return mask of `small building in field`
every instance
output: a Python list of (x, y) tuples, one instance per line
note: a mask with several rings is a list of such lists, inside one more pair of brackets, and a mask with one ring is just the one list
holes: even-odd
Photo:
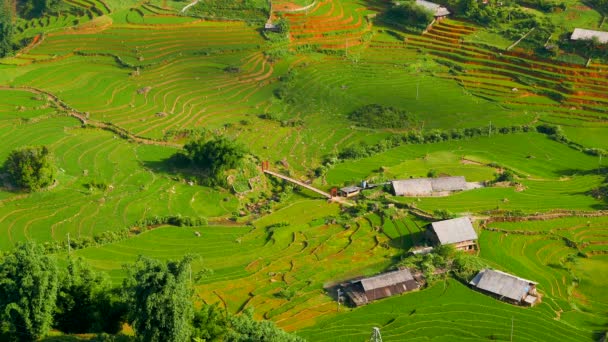
[(360, 193), (361, 189), (360, 187), (354, 186), (350, 186), (348, 187), (344, 187), (339, 189), (339, 192), (340, 196), (345, 197), (351, 197), (356, 196)]
[(457, 250), (468, 251), (473, 251), (477, 249), (477, 241), (478, 237), (476, 232), (469, 217), (462, 217), (453, 219), (435, 222), (431, 223), (428, 233), (429, 240), (438, 245), (453, 245)]
[(592, 40), (595, 36), (600, 43), (604, 44), (608, 43), (608, 32), (602, 31), (589, 30), (587, 29), (575, 28), (572, 34), (570, 39), (574, 41), (581, 40)]
[(416, 4), (424, 8), (433, 13), (433, 14), (436, 19), (440, 19), (445, 17), (449, 15), (450, 13), (448, 9), (438, 4), (429, 1), (423, 0), (416, 0)]
[(418, 289), (420, 285), (408, 269), (394, 271), (385, 273), (375, 276), (358, 280), (354, 280), (342, 285), (345, 294), (352, 304), (356, 306), (360, 306), (379, 299)]
[(400, 196), (408, 196), (412, 197), (417, 196), (431, 196), (435, 194), (447, 193), (457, 191), (461, 191), (469, 189), (469, 188), (464, 176), (455, 176), (453, 177), (425, 178), (419, 178), (400, 180), (395, 180), (391, 182), (395, 195)]
[(533, 306), (539, 301), (539, 296), (536, 287), (537, 283), (529, 280), (525, 279), (500, 271), (489, 269), (484, 269), (477, 274), (469, 283), (473, 288), (507, 302), (518, 305)]
[(265, 24), (264, 29), (265, 31), (278, 32), (279, 29), (278, 28), (271, 20), (272, 19), (268, 19), (268, 20)]

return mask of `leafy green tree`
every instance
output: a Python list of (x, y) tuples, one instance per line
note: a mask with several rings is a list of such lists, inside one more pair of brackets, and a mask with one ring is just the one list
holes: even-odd
[(116, 296), (112, 292), (111, 285), (106, 274), (94, 272), (82, 258), (69, 258), (67, 269), (60, 277), (60, 285), (57, 300), (57, 308), (55, 316), (55, 328), (67, 333), (106, 332), (115, 333), (119, 330), (125, 311), (121, 304), (117, 303)]
[(253, 310), (250, 307), (241, 314), (230, 317), (230, 328), (223, 341), (230, 342), (243, 342), (262, 341), (285, 342), (302, 342), (305, 340), (300, 337), (286, 332), (275, 325), (274, 322), (265, 320), (259, 321), (254, 320), (253, 315)]
[(223, 137), (218, 137), (208, 141), (201, 139), (190, 142), (184, 146), (185, 151), (193, 166), (207, 172), (210, 176), (210, 184), (223, 184), (222, 178), (224, 171), (236, 168), (240, 165), (246, 153), (244, 147), (236, 142)]
[(0, 322), (4, 322), (8, 325), (9, 333), (16, 339), (22, 341), (34, 341), (45, 335), (51, 327), (56, 300), (58, 286), (57, 267), (53, 259), (45, 255), (42, 247), (31, 242), (18, 245), (14, 251), (3, 258), (0, 267)]
[(11, 12), (7, 1), (1, 1), (0, 4), (0, 58), (5, 56), (13, 51), (12, 37), (13, 35), (13, 22)]
[(134, 264), (126, 267), (128, 275), (123, 284), (125, 295), (129, 305), (129, 322), (134, 328), (139, 339), (143, 341), (158, 342), (180, 342), (189, 340), (192, 332), (191, 322), (193, 318), (192, 289), (188, 279), (190, 269), (191, 257), (186, 257), (180, 261), (174, 261), (164, 262), (140, 256)]
[(389, 9), (385, 15), (388, 20), (397, 24), (418, 29), (423, 30), (432, 22), (434, 15), (432, 12), (425, 8), (416, 4), (415, 1), (403, 1)]
[(48, 186), (52, 185), (55, 179), (55, 168), (52, 163), (50, 152), (47, 147), (43, 146), (37, 147), (27, 147), (14, 150), (10, 153), (4, 165), (4, 167), (10, 175), (17, 186), (29, 191), (36, 191)]
[(225, 335), (228, 328), (228, 324), (227, 313), (217, 305), (204, 305), (201, 309), (195, 312), (192, 324), (193, 328), (193, 332), (192, 337), (196, 339), (197, 338), (203, 341), (215, 341), (220, 340)]

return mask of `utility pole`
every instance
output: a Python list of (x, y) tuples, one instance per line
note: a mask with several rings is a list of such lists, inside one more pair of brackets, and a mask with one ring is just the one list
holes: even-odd
[(380, 329), (377, 327), (373, 327), (372, 333), (370, 338), (370, 342), (382, 342), (382, 338), (381, 336)]
[(70, 255), (71, 251), (70, 237), (70, 233), (67, 234), (68, 244), (68, 256)]
[(342, 294), (340, 289), (338, 287), (337, 292), (337, 310), (339, 313), (340, 306), (341, 294)]
[(491, 136), (492, 128), (492, 123), (490, 120), (489, 127), (489, 136)]

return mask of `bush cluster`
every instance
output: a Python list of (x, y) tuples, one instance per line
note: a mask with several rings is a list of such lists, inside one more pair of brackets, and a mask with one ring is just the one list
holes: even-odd
[(370, 128), (407, 128), (413, 126), (416, 121), (411, 113), (404, 110), (389, 106), (385, 106), (377, 104), (370, 104), (359, 108), (349, 114), (348, 118), (356, 123), (358, 126)]

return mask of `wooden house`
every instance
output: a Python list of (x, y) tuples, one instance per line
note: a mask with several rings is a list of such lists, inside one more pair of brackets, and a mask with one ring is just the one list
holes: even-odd
[(348, 187), (344, 187), (339, 189), (339, 192), (340, 196), (345, 197), (352, 197), (356, 196), (360, 193), (361, 189), (360, 187), (354, 186), (350, 186)]
[(430, 225), (430, 229), (427, 231), (429, 239), (434, 243), (438, 245), (453, 245), (457, 250), (468, 251), (473, 251), (477, 249), (477, 241), (478, 237), (472, 224), (470, 218), (466, 217), (434, 222)]
[(525, 279), (500, 271), (489, 269), (483, 269), (468, 283), (474, 288), (482, 292), (504, 301), (514, 304), (520, 305), (531, 306), (535, 305), (540, 300), (536, 288), (537, 283), (529, 280)]
[(420, 286), (410, 271), (405, 269), (385, 273), (375, 276), (352, 281), (342, 285), (345, 294), (352, 304), (356, 306), (360, 306), (379, 299), (418, 289)]

